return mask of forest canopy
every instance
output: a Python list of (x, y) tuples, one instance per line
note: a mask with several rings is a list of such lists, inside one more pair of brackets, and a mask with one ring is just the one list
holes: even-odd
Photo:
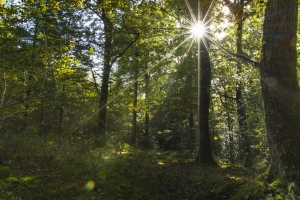
[[(219, 165), (236, 165), (261, 172), (268, 169), (267, 182), (271, 183), (279, 177), (289, 178), (290, 182), (284, 186), (290, 189), (285, 194), (288, 199), (292, 188), (298, 187), (300, 159), (299, 149), (300, 137), (299, 83), (300, 67), (298, 55), (299, 43), (298, 0), (184, 0), (93, 0), (89, 1), (27, 0), (13, 1), (1, 0), (0, 8), (0, 196), (13, 198), (14, 194), (9, 188), (13, 178), (20, 180), (23, 174), (16, 175), (15, 166), (33, 158), (27, 164), (42, 163), (50, 172), (52, 163), (64, 161), (61, 165), (66, 165), (69, 159), (78, 160), (97, 155), (103, 163), (108, 162), (108, 155), (122, 156), (125, 151), (131, 155), (150, 153), (152, 157), (154, 152), (164, 155), (173, 152), (200, 164)], [(99, 179), (108, 173), (105, 169)], [(295, 189), (293, 195), (300, 197)], [(73, 152), (78, 158), (71, 158)]]

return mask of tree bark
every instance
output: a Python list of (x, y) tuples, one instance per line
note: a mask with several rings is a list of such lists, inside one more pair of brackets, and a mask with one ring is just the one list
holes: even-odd
[(104, 47), (104, 55), (103, 72), (100, 97), (99, 102), (99, 110), (98, 123), (99, 141), (98, 146), (100, 147), (105, 145), (106, 141), (106, 118), (107, 108), (106, 106), (108, 101), (109, 85), (110, 74), (112, 65), (111, 63), (112, 61), (112, 33), (113, 25), (110, 19), (106, 14), (106, 10), (102, 8), (102, 17), (104, 29), (105, 38)]
[[(198, 92), (199, 98), (199, 107), (198, 126), (200, 126), (198, 129), (199, 133), (198, 154), (196, 157), (196, 162), (202, 164), (206, 163), (207, 164), (215, 163), (212, 154), (211, 140), (210, 136), (209, 127), (209, 112), (210, 98), (211, 76), (211, 67), (209, 53), (208, 54), (209, 40), (203, 36), (200, 43), (201, 54), (200, 61), (200, 71), (198, 72), (200, 77), (200, 83)], [(201, 7), (200, 11), (194, 9), (195, 16), (197, 16), (199, 11), (201, 12), (201, 16), (206, 16), (204, 24), (206, 24), (207, 29), (209, 26), (209, 18), (206, 14), (212, 1), (210, 0), (199, 0)], [(195, 0), (191, 2), (191, 8), (198, 8), (198, 1)]]
[(63, 122), (64, 110), (63, 105), (64, 107), (65, 96), (65, 92), (64, 94), (65, 90), (65, 86), (63, 84), (62, 88), (62, 92), (61, 96), (62, 96), (59, 114), (59, 125), (58, 132), (60, 135), (63, 129)]
[(266, 5), (265, 15), (265, 19), (263, 27), (263, 37), (262, 56), (260, 70), (261, 81), (264, 104), (266, 127), (272, 167), (272, 173), (277, 174), (284, 171), (295, 170), (299, 170), (300, 162), (300, 153), (299, 149), (300, 139), (300, 133), (299, 88), (297, 78), (297, 72), (296, 67), (297, 61), (296, 42), (297, 26), (298, 4), (298, 0), (269, 0)]
[(132, 120), (132, 129), (131, 144), (132, 146), (136, 146), (137, 127), (137, 106), (138, 98), (137, 100), (138, 94), (138, 86), (137, 75), (137, 71), (135, 71), (135, 74), (134, 79), (135, 79), (133, 95), (133, 103)]
[[(34, 61), (35, 63), (35, 58), (36, 56), (35, 51), (37, 44), (37, 39), (39, 31), (39, 20), (37, 17), (35, 20), (35, 24), (34, 33), (32, 41), (33, 45), (32, 46), (31, 62), (31, 66), (29, 71), (33, 69), (35, 66)], [(26, 134), (28, 126), (28, 120), (30, 112), (29, 111), (30, 109), (29, 100), (26, 100), (25, 103), (24, 108), (25, 106), (25, 113), (23, 114), (24, 122), (22, 128), (22, 133)], [(24, 80), (24, 85), (27, 85), (25, 96), (25, 99), (29, 99), (31, 94), (32, 90), (31, 82), (34, 77), (33, 76), (31, 72), (30, 71), (27, 83), (26, 84), (26, 80)]]
[[(237, 112), (238, 126), (239, 140), (238, 145), (239, 143), (239, 159), (243, 160), (244, 162), (244, 166), (251, 166), (250, 151), (250, 144), (247, 133), (246, 120), (246, 115), (245, 104), (244, 99), (242, 95), (243, 85), (241, 79), (240, 79), (242, 71), (242, 65), (239, 61), (237, 64), (236, 74), (238, 79), (236, 87), (236, 99), (235, 97)], [(243, 23), (244, 17), (243, 19), (244, 7), (244, 0), (239, 0), (236, 7), (236, 13), (232, 13), (237, 16), (236, 20), (237, 24), (237, 38), (236, 43), (237, 51), (237, 55), (242, 56), (243, 54), (242, 42), (243, 28)]]
[(146, 72), (145, 75), (145, 92), (146, 106), (145, 121), (145, 137), (148, 138), (149, 136), (149, 112), (148, 114), (149, 106), (148, 99), (149, 83), (150, 76), (149, 72)]
[[(206, 47), (203, 42), (202, 40), (201, 42), (201, 50), (200, 73), (200, 116), (198, 116), (198, 126), (200, 126), (199, 141), (199, 162), (202, 163), (214, 163), (213, 156), (212, 158), (211, 142), (209, 128), (209, 114), (210, 98), (211, 76), (211, 67), (209, 55), (208, 51)], [(208, 44), (208, 40), (206, 40), (207, 45)], [(205, 41), (205, 38), (201, 39)]]

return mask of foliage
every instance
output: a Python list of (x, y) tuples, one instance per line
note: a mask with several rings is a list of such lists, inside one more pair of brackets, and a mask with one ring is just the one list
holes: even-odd
[[(197, 46), (189, 36), (187, 25), (192, 18), (184, 1), (162, 0), (156, 1), (91, 1), (71, 0), (25, 1), (0, 1), (0, 189), (0, 199), (199, 199), (296, 199), (300, 197), (298, 172), (282, 174), (277, 177), (271, 176), (270, 171), (260, 174), (270, 163), (260, 82), (260, 69), (235, 55), (237, 38), (236, 16), (226, 10), (226, 1), (215, 1), (210, 10), (211, 24), (209, 36), (211, 40), (209, 51), (212, 68), (211, 101), (209, 124), (214, 157), (221, 167), (197, 166), (193, 162), (197, 148), (197, 97)], [(244, 15), (242, 45), (244, 58), (259, 63), (264, 15), (265, 1), (253, 0), (246, 3)], [(240, 137), (236, 101), (236, 87), (239, 82), (243, 84), (242, 93), (244, 101), (249, 152), (244, 151), (245, 141)], [(100, 141), (98, 124), (99, 100), (100, 95), (107, 96), (106, 147), (96, 148)], [(132, 134), (133, 112), (136, 111), (136, 133), (138, 149), (129, 145)], [(106, 94), (102, 90), (105, 63), (109, 60), (110, 71)], [(246, 157), (251, 159), (248, 170), (238, 166), (245, 163)], [(111, 31), (105, 31), (104, 20), (109, 19)], [(135, 83), (137, 83), (137, 103), (134, 104)], [(242, 64), (241, 72), (237, 73), (236, 64)], [(299, 57), (296, 73), (300, 74)], [(105, 47), (107, 38), (111, 38), (111, 43)], [(223, 37), (217, 37), (223, 32)]]
[(12, 138), (2, 136), (0, 140), (5, 142), (0, 157), (2, 161), (0, 172), (1, 177), (0, 186), (0, 192), (1, 198), (28, 199), (42, 199), (46, 198), (65, 199), (120, 199), (186, 199), (252, 199), (257, 198), (264, 199), (279, 198), (279, 195), (289, 198), (296, 197), (297, 191), (296, 184), (291, 183), (287, 184), (277, 180), (269, 184), (266, 179), (254, 179), (256, 174), (244, 168), (229, 165), (225, 166), (220, 166), (195, 165), (193, 156), (189, 151), (175, 152), (140, 151), (125, 143), (118, 151), (110, 148), (93, 148), (92, 142), (81, 139), (60, 141), (58, 138), (17, 136)]

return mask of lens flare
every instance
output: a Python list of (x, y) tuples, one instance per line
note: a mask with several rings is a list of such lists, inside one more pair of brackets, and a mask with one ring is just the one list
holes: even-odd
[(204, 34), (206, 29), (204, 25), (200, 22), (196, 23), (198, 24), (195, 24), (192, 26), (190, 31), (193, 36), (195, 37), (199, 37), (199, 38), (203, 37)]
[(93, 181), (88, 181), (85, 186), (85, 189), (89, 191), (93, 190), (95, 186), (95, 182)]

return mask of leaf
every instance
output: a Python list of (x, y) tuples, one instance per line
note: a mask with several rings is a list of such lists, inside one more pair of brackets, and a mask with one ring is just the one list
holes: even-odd
[(294, 188), (295, 186), (294, 182), (293, 182), (289, 184), (288, 188), (288, 192), (290, 192), (293, 186)]
[(0, 167), (0, 172), (3, 171), (9, 171), (11, 169), (7, 166), (2, 166), (4, 167)]
[(89, 55), (91, 55), (95, 54), (95, 51), (93, 47), (91, 47), (88, 52)]

